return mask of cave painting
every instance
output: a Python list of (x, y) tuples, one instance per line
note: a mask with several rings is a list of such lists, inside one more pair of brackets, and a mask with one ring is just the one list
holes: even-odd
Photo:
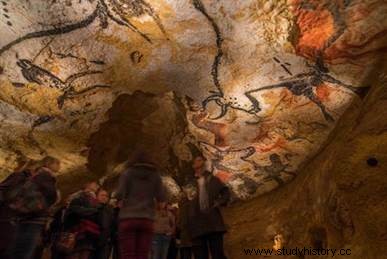
[[(300, 31), (300, 37), (296, 48), (299, 54), (308, 57), (314, 57), (317, 52), (323, 53), (333, 45), (344, 33), (347, 27), (345, 19), (345, 14), (346, 8), (350, 6), (353, 1), (349, 0), (341, 0), (329, 1), (325, 0), (321, 1), (309, 0), (310, 1), (296, 0), (291, 2), (295, 7), (295, 11)], [(320, 21), (312, 27), (309, 27), (311, 21)]]
[[(337, 73), (331, 73), (332, 64), (326, 64), (334, 58), (329, 52), (332, 48), (338, 53), (340, 41), (350, 29), (346, 22), (348, 9), (356, 9), (355, 1), (289, 1), (294, 8), (292, 13), (297, 17), (295, 21), (300, 31), (297, 38), (292, 42), (295, 48), (295, 56), (305, 64), (301, 71), (293, 66), (292, 57), (288, 55), (285, 57), (273, 56), (271, 62), (279, 66), (288, 76), (278, 76), (276, 80), (270, 84), (246, 84), (241, 87), (244, 91), (236, 96), (234, 88), (227, 87), (228, 81), (222, 78), (227, 66), (223, 60), (229, 51), (225, 45), (222, 27), (205, 6), (204, 1), (196, 0), (193, 5), (207, 20), (215, 35), (214, 45), (217, 49), (210, 73), (215, 90), (209, 90), (210, 94), (202, 102), (203, 111), (191, 110), (189, 117), (194, 126), (192, 130), (197, 137), (202, 140), (200, 147), (210, 160), (218, 177), (233, 187), (237, 198), (242, 198), (271, 190), (294, 178), (297, 174), (297, 169), (305, 157), (303, 153), (313, 152), (314, 147), (332, 127), (342, 112), (332, 111), (332, 100), (336, 94), (346, 98), (364, 97), (370, 86), (359, 80), (362, 83), (352, 84)], [(311, 107), (310, 104), (315, 105), (321, 113), (323, 120), (316, 120), (316, 118), (292, 118), (289, 113), (292, 108)], [(250, 120), (238, 121), (242, 118), (248, 118), (253, 115), (258, 118), (252, 130), (243, 129), (243, 123), (247, 129)], [(215, 104), (220, 110), (213, 117), (208, 109), (210, 104)], [(242, 186), (246, 186), (246, 179), (256, 187), (243, 190)], [(289, 119), (285, 119), (279, 115), (288, 106), (289, 112), (283, 112)], [(275, 100), (269, 106), (265, 103), (268, 98)], [(248, 156), (241, 155), (249, 149)], [(203, 134), (203, 130), (208, 132), (208, 135)], [(321, 139), (316, 142), (316, 137)]]
[[(329, 36), (319, 49), (314, 49), (315, 59), (315, 65), (310, 66), (312, 71), (300, 73), (292, 77), (281, 80), (283, 82), (267, 86), (263, 86), (256, 89), (250, 90), (244, 93), (250, 102), (250, 104), (243, 104), (239, 103), (238, 98), (231, 96), (226, 97), (219, 81), (219, 67), (221, 63), (221, 59), (223, 55), (222, 44), (223, 39), (219, 28), (215, 21), (207, 12), (203, 4), (200, 0), (194, 0), (194, 7), (201, 12), (209, 21), (216, 35), (216, 39), (217, 53), (213, 64), (211, 73), (214, 84), (218, 90), (214, 92), (202, 102), (205, 109), (210, 102), (215, 102), (220, 108), (220, 114), (212, 119), (219, 119), (225, 116), (230, 108), (243, 111), (250, 114), (256, 114), (262, 110), (259, 101), (251, 94), (261, 91), (279, 88), (287, 88), (294, 96), (303, 96), (307, 98), (318, 106), (323, 114), (326, 120), (333, 122), (334, 118), (327, 112), (324, 105), (314, 92), (314, 88), (326, 83), (333, 84), (344, 87), (356, 93), (359, 89), (353, 86), (346, 84), (335, 78), (329, 75), (329, 71), (325, 64), (321, 53), (332, 45), (341, 35), (345, 29), (345, 25), (340, 15), (336, 5), (328, 4), (328, 9), (334, 18), (337, 29), (330, 37)], [(287, 62), (282, 62), (277, 58), (273, 56), (273, 60), (278, 63), (288, 74), (293, 75), (289, 68), (290, 64)], [(316, 7), (304, 0), (300, 5), (300, 7), (307, 10), (311, 9), (315, 10)]]
[(293, 74), (289, 69), (288, 67), (292, 66), (291, 65), (290, 63), (281, 61), (281, 60), (276, 57), (273, 57), (273, 59), (276, 63), (280, 64), (280, 65), (289, 75), (293, 76)]
[[(39, 151), (60, 149), (55, 141), (41, 141), (47, 132), (55, 136), (70, 134), (75, 141), (68, 141), (68, 150), (61, 150), (60, 154), (67, 154), (68, 168), (82, 168), (88, 158), (85, 145), (93, 132), (98, 131), (114, 103), (121, 94), (132, 94), (137, 91), (152, 94), (165, 94), (174, 96), (157, 99), (159, 110), (167, 109), (164, 115), (180, 121), (186, 128), (180, 125), (169, 135), (154, 138), (172, 138), (175, 146), (186, 146), (179, 139), (189, 138), (196, 151), (184, 155), (173, 149), (162, 161), (172, 161), (166, 171), (169, 177), (180, 168), (176, 164), (188, 166), (192, 157), (200, 150), (211, 164), (214, 175), (230, 186), (235, 200), (246, 199), (274, 190), (295, 178), (301, 166), (318, 152), (353, 99), (361, 98), (374, 83), (371, 79), (380, 58), (385, 57), (387, 24), (385, 20), (387, 5), (383, 0), (280, 0), (276, 1), (262, 0), (230, 1), (202, 0), (61, 0), (46, 2), (0, 0), (0, 30), (7, 36), (0, 39), (0, 116), (7, 111), (17, 114), (16, 121), (38, 136), (32, 140)], [(154, 113), (143, 120), (144, 130), (151, 122), (163, 127), (167, 124)], [(21, 139), (20, 134), (8, 135), (0, 143), (4, 147)], [(54, 111), (41, 100), (46, 98), (55, 98)], [(39, 157), (34, 148), (27, 155)], [(175, 110), (179, 110), (182, 114), (174, 116)], [(76, 97), (77, 102), (65, 102)], [(12, 107), (5, 109), (4, 103)]]
[[(62, 109), (63, 106), (66, 99), (70, 99), (80, 95), (84, 94), (97, 88), (110, 88), (106, 85), (95, 85), (76, 91), (74, 88), (74, 84), (76, 80), (89, 75), (104, 73), (101, 71), (85, 71), (73, 74), (64, 80), (62, 80), (50, 72), (41, 67), (34, 64), (29, 60), (25, 59), (19, 59), (16, 64), (21, 68), (21, 72), (24, 77), (28, 82), (35, 83), (39, 84), (40, 86), (54, 88), (61, 90), (64, 93), (58, 97), (57, 100), (58, 108)], [(20, 82), (15, 84), (19, 87), (21, 86)]]
[(214, 143), (218, 146), (227, 146), (227, 142), (225, 140), (225, 136), (227, 133), (227, 125), (223, 123), (215, 122), (212, 120), (206, 118), (207, 114), (205, 112), (201, 112), (193, 115), (191, 120), (194, 125), (199, 128), (207, 131), (213, 133), (215, 139)]
[(8, 0), (5, 0), (1, 2), (2, 4), (2, 8), (1, 6), (0, 13), (1, 11), (3, 15), (6, 19), (6, 22), (5, 22), (7, 26), (11, 27), (13, 26), (9, 12), (8, 5)]
[[(292, 77), (281, 80), (282, 82), (274, 85), (264, 86), (254, 90), (250, 90), (245, 93), (248, 98), (252, 100), (256, 100), (251, 94), (267, 90), (271, 90), (279, 88), (284, 88), (291, 92), (294, 96), (303, 96), (307, 98), (318, 106), (323, 114), (325, 119), (332, 122), (335, 120), (326, 110), (326, 108), (322, 102), (315, 93), (315, 88), (320, 86), (325, 83), (329, 83), (334, 85), (343, 87), (353, 92), (359, 92), (360, 88), (356, 87), (346, 84), (335, 78), (329, 75), (329, 70), (323, 63), (322, 59), (318, 58), (314, 66), (311, 66), (311, 70), (312, 71), (298, 74)], [(285, 71), (289, 72), (288, 70)]]
[[(243, 161), (249, 165), (247, 166), (253, 165), (253, 163), (247, 159), (250, 157), (256, 152), (254, 147), (249, 147), (240, 149), (224, 148), (223, 149), (219, 148), (214, 145), (204, 142), (199, 142), (199, 145), (210, 160), (212, 162), (211, 165), (220, 170), (226, 171), (232, 173), (236, 173), (238, 172), (242, 162)], [(224, 163), (228, 160), (229, 167)], [(231, 158), (235, 161), (230, 162)]]
[(281, 159), (280, 155), (276, 153), (269, 155), (269, 159), (270, 163), (266, 165), (262, 163), (258, 163), (251, 157), (256, 153), (256, 149), (252, 146), (240, 149), (226, 148), (220, 148), (214, 145), (204, 142), (200, 142), (199, 144), (203, 151), (209, 159), (216, 172), (214, 173), (226, 183), (232, 180), (233, 175), (237, 175), (244, 171), (250, 171), (253, 173), (250, 179), (255, 178), (257, 185), (263, 184), (266, 182), (274, 181), (279, 185), (284, 185), (283, 175), (291, 176), (292, 178), (296, 176), (296, 173), (288, 170), (288, 164), (285, 164)]
[(219, 106), (221, 110), (219, 115), (211, 119), (215, 120), (224, 117), (227, 113), (229, 109), (234, 109), (244, 111), (250, 114), (254, 114), (258, 113), (261, 109), (259, 103), (255, 98), (247, 96), (251, 100), (251, 105), (245, 104), (243, 105), (238, 102), (237, 98), (232, 96), (226, 97), (221, 85), (219, 77), (219, 68), (223, 54), (222, 45), (223, 39), (221, 34), (220, 29), (215, 21), (208, 13), (206, 9), (201, 0), (193, 0), (194, 7), (204, 15), (211, 25), (215, 34), (216, 38), (216, 42), (217, 52), (212, 65), (211, 74), (216, 91), (210, 91), (211, 94), (201, 103), (205, 109), (210, 102), (215, 102)]
[[(343, 87), (355, 93), (361, 92), (366, 87), (355, 87), (345, 83), (329, 75), (329, 70), (323, 63), (322, 59), (318, 58), (315, 65), (311, 66), (311, 71), (300, 73), (292, 77), (282, 79), (280, 83), (267, 86), (263, 86), (256, 89), (250, 90), (244, 93), (251, 103), (250, 105), (240, 105), (236, 97), (230, 97), (226, 100), (223, 95), (223, 93), (215, 93), (211, 95), (202, 103), (205, 108), (209, 102), (214, 101), (220, 106), (221, 112), (217, 117), (213, 118), (215, 120), (224, 117), (227, 113), (228, 109), (237, 109), (251, 114), (255, 114), (262, 110), (258, 99), (253, 96), (253, 93), (280, 88), (285, 88), (291, 92), (294, 96), (303, 96), (307, 98), (318, 106), (323, 114), (325, 119), (328, 121), (333, 122), (334, 118), (327, 112), (325, 106), (315, 93), (315, 88), (327, 83)], [(291, 75), (293, 75), (287, 67), (283, 64), (281, 66), (285, 71)], [(279, 60), (274, 59), (278, 64)]]
[(255, 169), (263, 171), (263, 177), (264, 175), (263, 181), (274, 181), (278, 183), (278, 185), (280, 185), (284, 184), (284, 180), (282, 178), (281, 174), (286, 174), (295, 177), (296, 173), (288, 171), (287, 170), (287, 165), (282, 162), (280, 157), (279, 155), (274, 153), (269, 156), (269, 157), (271, 164), (269, 165), (263, 166), (256, 164), (255, 165)]
[[(217, 52), (212, 65), (211, 74), (214, 86), (216, 87), (216, 92), (211, 92), (212, 94), (204, 100), (202, 104), (206, 109), (208, 102), (215, 101), (217, 105), (221, 106), (221, 111), (220, 115), (212, 119), (218, 119), (224, 116), (229, 108), (234, 109), (240, 109), (244, 110), (244, 108), (240, 106), (237, 102), (232, 102), (236, 100), (231, 99), (229, 100), (225, 100), (224, 95), (223, 89), (222, 89), (219, 77), (219, 68), (223, 54), (222, 45), (223, 39), (219, 28), (216, 22), (208, 13), (204, 5), (201, 0), (194, 0), (193, 2), (194, 6), (198, 11), (204, 15), (212, 27), (216, 37), (216, 44)], [(259, 111), (259, 107), (257, 107), (257, 111)]]
[[(152, 42), (148, 35), (140, 30), (131, 22), (129, 18), (146, 15), (150, 15), (165, 36), (166, 34), (165, 30), (158, 15), (148, 3), (142, 0), (98, 0), (97, 4), (94, 11), (91, 14), (80, 21), (72, 24), (60, 25), (52, 25), (53, 29), (31, 32), (24, 35), (5, 45), (0, 48), (0, 55), (14, 46), (26, 40), (31, 39), (51, 36), (64, 34), (87, 27), (91, 24), (99, 17), (101, 28), (107, 28), (109, 19), (118, 25), (126, 27), (138, 34), (145, 40), (150, 43)], [(9, 18), (8, 14), (5, 18)], [(5, 9), (8, 13), (8, 9)]]

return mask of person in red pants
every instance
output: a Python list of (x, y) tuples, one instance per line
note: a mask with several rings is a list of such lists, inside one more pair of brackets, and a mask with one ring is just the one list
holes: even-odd
[(123, 172), (119, 180), (119, 184), (116, 195), (120, 205), (118, 235), (120, 254), (120, 258), (125, 259), (147, 259), (150, 253), (152, 241), (154, 233), (154, 222), (156, 202), (161, 204), (165, 203), (165, 192), (162, 184), (162, 180), (159, 171), (145, 152), (140, 152), (135, 155), (134, 161), (128, 169)]

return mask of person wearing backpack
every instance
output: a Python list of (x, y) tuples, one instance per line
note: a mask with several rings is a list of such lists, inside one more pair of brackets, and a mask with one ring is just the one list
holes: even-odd
[(57, 201), (57, 191), (55, 174), (60, 170), (60, 161), (54, 157), (46, 156), (41, 162), (42, 166), (30, 173), (32, 174), (26, 178), (24, 182), (19, 184), (18, 188), (14, 188), (15, 194), (7, 201), (8, 205), (17, 215), (18, 221), (16, 227), (15, 240), (11, 250), (11, 259), (33, 259), (35, 252), (41, 241), (42, 235), (49, 218), (50, 207)]

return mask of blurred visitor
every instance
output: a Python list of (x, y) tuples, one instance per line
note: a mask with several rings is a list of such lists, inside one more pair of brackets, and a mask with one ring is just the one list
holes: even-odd
[(165, 202), (163, 186), (160, 173), (147, 154), (143, 152), (140, 152), (135, 155), (134, 160), (130, 167), (121, 175), (117, 192), (117, 198), (121, 206), (119, 214), (119, 245), (121, 258), (130, 259), (147, 259), (150, 252), (153, 236), (155, 212), (155, 208), (156, 202), (161, 203)]

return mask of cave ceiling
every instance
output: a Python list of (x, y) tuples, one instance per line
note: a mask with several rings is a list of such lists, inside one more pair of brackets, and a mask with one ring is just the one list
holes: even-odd
[(128, 0), (0, 0), (0, 172), (4, 177), (24, 158), (38, 159), (45, 155), (54, 155), (63, 161), (62, 174), (80, 172), (108, 176), (118, 164), (142, 141), (156, 153), (171, 187), (177, 182), (182, 185), (187, 177), (190, 159), (199, 149), (210, 160), (216, 176), (231, 186), (236, 198), (245, 199), (271, 191), (296, 177), (299, 168), (317, 153), (352, 100), (365, 96), (375, 77), (379, 77), (378, 64), (386, 58), (387, 38), (387, 2), (379, 0)]

